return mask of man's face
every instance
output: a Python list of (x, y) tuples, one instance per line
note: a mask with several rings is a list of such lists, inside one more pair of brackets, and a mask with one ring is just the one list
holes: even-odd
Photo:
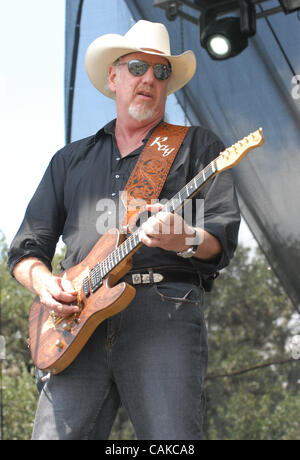
[(115, 93), (117, 106), (118, 116), (123, 115), (128, 116), (128, 114), (135, 120), (139, 122), (145, 121), (150, 122), (161, 119), (164, 115), (167, 91), (168, 80), (160, 80), (155, 77), (153, 68), (151, 65), (144, 75), (138, 76), (132, 75), (129, 71), (126, 63), (134, 59), (138, 59), (151, 64), (168, 64), (167, 60), (161, 56), (146, 54), (147, 53), (135, 52), (122, 57), (118, 62), (122, 65), (112, 66), (109, 70), (109, 88)]

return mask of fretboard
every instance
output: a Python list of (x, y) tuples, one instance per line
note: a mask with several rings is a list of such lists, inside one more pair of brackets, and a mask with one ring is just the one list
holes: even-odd
[[(139, 229), (138, 229), (131, 234), (130, 234), (126, 240), (118, 246), (115, 250), (110, 253), (108, 257), (101, 262), (97, 263), (90, 271), (90, 275), (89, 275), (91, 287), (93, 293), (102, 284), (102, 280), (122, 261), (137, 249), (142, 244), (139, 235)], [(186, 200), (193, 197), (216, 173), (217, 171), (215, 160), (214, 160), (199, 173), (162, 207), (162, 212), (169, 212), (173, 213), (180, 209)], [(83, 287), (84, 291), (88, 291), (88, 277), (83, 282)]]

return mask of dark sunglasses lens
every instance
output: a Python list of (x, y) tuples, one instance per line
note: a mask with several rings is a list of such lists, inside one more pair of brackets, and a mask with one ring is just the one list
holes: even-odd
[[(132, 60), (127, 63), (128, 65), (128, 69), (131, 74), (135, 76), (139, 76), (144, 75), (147, 71), (150, 65), (149, 63), (143, 61), (137, 60)], [(164, 80), (168, 79), (172, 71), (170, 65), (159, 64), (155, 64), (154, 66), (153, 64), (154, 73), (155, 77), (160, 80)]]
[(132, 75), (136, 76), (140, 76), (144, 74), (145, 74), (149, 67), (149, 64), (145, 62), (137, 60), (133, 60), (128, 62), (128, 69)]
[(153, 66), (154, 70), (154, 74), (157, 79), (164, 80), (168, 79), (171, 73), (171, 67), (163, 64), (156, 64)]

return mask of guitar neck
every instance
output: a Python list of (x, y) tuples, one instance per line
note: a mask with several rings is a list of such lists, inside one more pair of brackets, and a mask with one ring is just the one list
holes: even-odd
[(164, 212), (170, 212), (172, 213), (178, 211), (183, 205), (186, 200), (191, 198), (211, 179), (217, 174), (217, 170), (215, 160), (214, 160), (199, 173), (187, 184), (171, 199), (165, 204), (162, 210)]
[[(97, 264), (91, 271), (90, 278), (96, 280), (96, 284), (108, 274), (122, 261), (127, 257), (132, 255), (142, 244), (139, 235), (139, 229), (129, 235), (125, 241), (112, 252), (111, 252), (107, 258)], [(215, 160), (213, 160), (210, 164), (199, 173), (162, 207), (162, 211), (174, 213), (181, 208), (186, 200), (194, 196), (212, 177), (216, 175), (217, 171)]]

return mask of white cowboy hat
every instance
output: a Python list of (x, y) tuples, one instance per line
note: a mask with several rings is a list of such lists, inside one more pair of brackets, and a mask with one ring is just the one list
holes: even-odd
[(138, 52), (165, 57), (171, 63), (172, 71), (168, 84), (168, 95), (178, 90), (190, 81), (196, 70), (196, 59), (194, 53), (190, 50), (176, 56), (171, 55), (169, 35), (167, 29), (163, 24), (140, 20), (123, 36), (118, 34), (107, 34), (98, 38), (91, 43), (87, 50), (85, 58), (85, 65), (87, 74), (91, 82), (100, 92), (109, 97), (115, 99), (115, 94), (108, 88), (108, 69), (117, 59), (129, 53)]

